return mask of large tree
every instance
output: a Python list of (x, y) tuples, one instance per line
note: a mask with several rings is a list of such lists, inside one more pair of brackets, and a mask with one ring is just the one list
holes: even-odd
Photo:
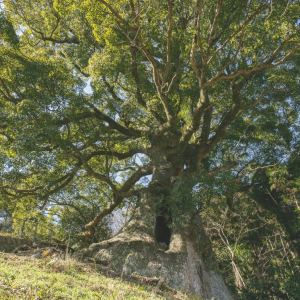
[(199, 212), (211, 198), (227, 197), (229, 207), (233, 193), (249, 189), (260, 169), (279, 164), (287, 158), (294, 149), (298, 132), (299, 91), (300, 1), (236, 0), (221, 1), (191, 0), (178, 1), (102, 0), (4, 0), (0, 17), (0, 84), (1, 190), (3, 199), (21, 199), (34, 196), (42, 207), (61, 203), (72, 206), (72, 195), (82, 201), (100, 201), (102, 209), (86, 226), (86, 234), (93, 237), (97, 224), (106, 216), (125, 203), (137, 201), (137, 205), (131, 220), (114, 239), (90, 246), (89, 253), (107, 262), (113, 271), (124, 274), (136, 273), (148, 277), (164, 277), (168, 285), (206, 297), (232, 298), (220, 275), (211, 246), (202, 226)]

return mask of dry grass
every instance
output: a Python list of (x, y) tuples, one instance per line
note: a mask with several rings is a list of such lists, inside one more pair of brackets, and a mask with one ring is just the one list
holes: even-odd
[(0, 299), (49, 299), (53, 300), (58, 299), (116, 299), (120, 300), (125, 299), (183, 299), (196, 299), (187, 296), (179, 292), (174, 293), (166, 292), (156, 292), (155, 288), (123, 281), (120, 279), (112, 278), (99, 274), (97, 265), (80, 263), (69, 257), (64, 260), (57, 258), (49, 257), (39, 260), (28, 257), (11, 254), (0, 253)]

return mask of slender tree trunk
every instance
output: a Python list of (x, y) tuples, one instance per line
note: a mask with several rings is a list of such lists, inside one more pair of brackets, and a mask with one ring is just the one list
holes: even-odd
[(24, 234), (25, 226), (27, 220), (25, 218), (22, 223), (22, 225), (19, 235), (20, 239)]

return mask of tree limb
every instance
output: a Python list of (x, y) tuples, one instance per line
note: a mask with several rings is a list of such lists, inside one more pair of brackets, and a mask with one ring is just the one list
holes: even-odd
[(131, 187), (143, 176), (152, 174), (152, 167), (150, 166), (145, 166), (147, 167), (142, 167), (138, 169), (135, 173), (133, 173), (131, 177), (129, 177), (120, 190), (120, 193), (116, 195), (112, 203), (99, 214), (89, 223), (84, 226), (87, 230), (86, 236), (87, 235), (91, 237), (95, 234), (95, 227), (102, 219), (113, 211), (116, 207), (120, 205), (125, 197), (129, 197), (135, 195), (139, 193), (139, 191), (134, 191), (130, 192)]

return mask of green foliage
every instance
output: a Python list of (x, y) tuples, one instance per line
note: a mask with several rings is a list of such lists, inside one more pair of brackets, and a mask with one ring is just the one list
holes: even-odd
[[(299, 1), (267, 1), (253, 0), (203, 1), (187, 0), (183, 1), (73, 0), (5, 0), (0, 19), (0, 210), (9, 212), (15, 219), (13, 226), (17, 232), (21, 230), (24, 219), (36, 218), (40, 224), (55, 232), (56, 238), (77, 235), (89, 224), (96, 230), (96, 240), (107, 238), (110, 234), (105, 217), (115, 209), (136, 204), (136, 197), (149, 185), (145, 176), (152, 175), (150, 186), (155, 183), (162, 186), (167, 182), (172, 184), (164, 188), (168, 197), (159, 197), (153, 205), (159, 211), (165, 207), (173, 222), (185, 222), (185, 216), (200, 212), (208, 217), (206, 222), (213, 222), (222, 236), (216, 244), (219, 257), (235, 259), (238, 267), (234, 267), (236, 281), (229, 279), (231, 284), (243, 289), (238, 266), (243, 278), (255, 260), (251, 251), (254, 247), (267, 247), (261, 236), (270, 236), (273, 227), (278, 225), (286, 235), (280, 234), (286, 242), (296, 240), (295, 246), (298, 250), (299, 201), (300, 179), (299, 168), (300, 58)], [(226, 240), (217, 224), (221, 216), (230, 220), (227, 231), (232, 240)], [(279, 280), (275, 291), (282, 292), (287, 288), (291, 272)], [(274, 268), (277, 257), (273, 255), (264, 274), (281, 275)], [(242, 239), (234, 242), (234, 235), (242, 223), (247, 233)], [(258, 230), (262, 225), (262, 220), (254, 216), (252, 210), (256, 211), (266, 222), (266, 228)], [(240, 203), (234, 200), (242, 192), (247, 194)], [(250, 288), (248, 292), (258, 296), (261, 291)], [(232, 216), (228, 217), (228, 206), (233, 210)], [(46, 230), (38, 233), (45, 236), (50, 232)], [(285, 261), (279, 270), (288, 268)], [(27, 227), (34, 231), (34, 223)], [(231, 262), (223, 265), (225, 271)], [(235, 250), (230, 252), (233, 243)]]
[[(195, 207), (198, 212), (205, 210), (209, 207), (226, 207), (226, 201), (224, 204), (224, 198), (231, 197), (237, 188), (237, 183), (232, 179), (230, 174), (223, 173), (218, 176), (213, 176), (206, 172), (199, 172), (190, 176), (182, 175), (177, 178), (173, 188), (171, 194), (167, 199), (166, 206), (170, 208), (170, 213), (173, 217), (173, 222), (184, 222), (185, 218), (185, 215), (195, 212)], [(219, 198), (218, 202), (214, 201)]]
[(205, 226), (213, 244), (220, 264), (221, 270), (228, 284), (234, 287), (238, 290), (241, 299), (299, 299), (299, 249), (299, 233), (300, 223), (297, 200), (299, 192), (295, 190), (291, 194), (291, 188), (298, 179), (289, 169), (290, 162), (285, 165), (279, 165), (270, 169), (256, 178), (252, 189), (242, 193), (235, 193), (230, 208), (226, 207), (226, 201), (223, 197), (223, 206), (220, 202), (220, 198), (215, 197), (212, 201), (217, 205), (210, 205), (203, 211), (202, 215)]
[(15, 47), (18, 45), (19, 41), (19, 39), (14, 29), (13, 24), (9, 21), (4, 13), (5, 12), (0, 11), (0, 43), (3, 44), (1, 43), (7, 44), (13, 47)]

